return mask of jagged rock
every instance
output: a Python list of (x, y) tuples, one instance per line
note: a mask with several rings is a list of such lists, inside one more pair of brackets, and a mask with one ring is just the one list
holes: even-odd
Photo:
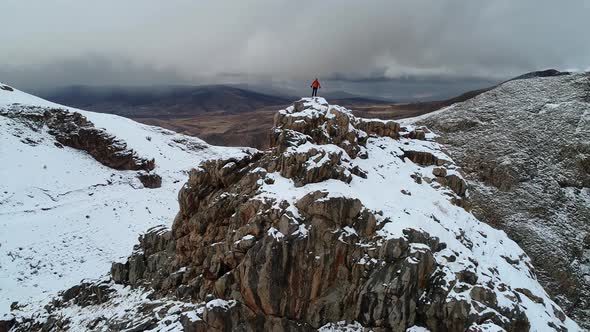
[[(327, 228), (340, 228), (348, 226), (353, 226), (353, 222), (360, 214), (363, 207), (360, 200), (341, 197), (327, 198), (327, 193), (317, 191), (309, 194), (297, 201), (296, 205), (299, 210), (311, 218), (318, 218), (318, 227)], [(375, 225), (368, 226), (374, 230)], [(335, 222), (335, 224), (330, 225), (330, 222)], [(368, 235), (373, 235), (370, 231)]]
[[(295, 152), (288, 153), (284, 153), (277, 158), (275, 162), (271, 164), (267, 167), (270, 172), (275, 171), (279, 171), (281, 175), (294, 180), (296, 186), (302, 186), (309, 183), (321, 182), (330, 179), (337, 179), (348, 183), (352, 180), (351, 173), (355, 170), (346, 168), (343, 164), (343, 151), (336, 152), (312, 149), (308, 151), (299, 153)], [(356, 173), (361, 173), (357, 166)]]
[(300, 133), (298, 145), (304, 144), (303, 137), (308, 136), (317, 144), (334, 144), (342, 148), (351, 158), (355, 158), (362, 152), (368, 135), (374, 135), (395, 138), (399, 138), (400, 125), (393, 121), (384, 121), (355, 118), (351, 112), (341, 107), (321, 102), (316, 103), (303, 100), (297, 102), (291, 107), (276, 114), (274, 122), (275, 129), (271, 138), (271, 146), (285, 147), (285, 139), (294, 132)]
[(456, 174), (452, 174), (445, 177), (447, 184), (457, 195), (462, 196), (460, 197), (465, 196), (465, 194), (467, 190), (467, 185), (464, 179)]
[(424, 151), (404, 150), (404, 156), (413, 162), (423, 166), (428, 166), (432, 165), (441, 166), (447, 161), (442, 159), (437, 158), (434, 154)]
[[(282, 176), (295, 180), (296, 186), (334, 178), (349, 183), (351, 175), (343, 176), (347, 171), (343, 154), (312, 148), (300, 153), (290, 152), (289, 148), (301, 146), (310, 140), (294, 133), (293, 127), (311, 136), (311, 142), (325, 141), (324, 136), (287, 117), (279, 117), (276, 125), (289, 127), (275, 132), (275, 154), (260, 155), (239, 160), (222, 160), (207, 162), (191, 172), (189, 180), (179, 194), (180, 210), (171, 232), (151, 231), (140, 239), (140, 245), (125, 264), (115, 263), (112, 269), (113, 281), (136, 285), (148, 283), (161, 294), (173, 294), (204, 302), (209, 294), (236, 300), (257, 316), (280, 317), (317, 329), (328, 321), (355, 320), (366, 326), (399, 329), (411, 325), (414, 320), (420, 290), (425, 290), (436, 265), (432, 253), (445, 247), (434, 238), (407, 231), (410, 241), (429, 244), (428, 249), (416, 251), (404, 239), (390, 240), (375, 255), (371, 250), (341, 241), (345, 238), (376, 242), (377, 218), (363, 207), (361, 201), (342, 197), (327, 197), (327, 192), (312, 192), (298, 200), (295, 205), (301, 215), (299, 219), (287, 211), (289, 204), (274, 209), (266, 202), (251, 199), (258, 192), (259, 181), (265, 179), (267, 172), (278, 171)], [(331, 135), (350, 138), (349, 132), (364, 138), (365, 134), (349, 129), (350, 115), (329, 109), (330, 118), (323, 120), (332, 123)], [(205, 315), (209, 325), (221, 329), (228, 328), (228, 322), (243, 321), (231, 311), (218, 311)], [(363, 126), (373, 134), (382, 133), (396, 137), (399, 126), (377, 121), (364, 121)], [(320, 159), (327, 160), (326, 167), (306, 168), (305, 163), (315, 159), (316, 164)], [(357, 264), (365, 256), (387, 264)], [(305, 112), (300, 102), (294, 106), (295, 111)], [(393, 285), (385, 290), (384, 284)]]
[(527, 289), (520, 288), (516, 288), (515, 291), (516, 291), (523, 294), (528, 297), (528, 298), (534, 302), (539, 303), (544, 303), (544, 300), (540, 297), (533, 295), (531, 291)]
[(155, 173), (147, 172), (139, 172), (137, 176), (145, 188), (160, 188), (162, 184), (162, 180), (161, 176)]
[(124, 283), (129, 280), (129, 266), (130, 265), (116, 262), (112, 264), (111, 269), (111, 275), (113, 280), (118, 283)]
[(139, 244), (136, 248), (136, 251), (129, 258), (126, 263), (113, 263), (111, 270), (111, 276), (115, 282), (137, 286), (145, 279), (151, 279), (160, 287), (164, 282), (164, 278), (168, 276), (172, 271), (171, 261), (174, 256), (175, 243), (171, 232), (162, 227), (154, 227), (139, 238)]
[(74, 286), (67, 290), (62, 293), (62, 299), (65, 303), (71, 300), (76, 304), (82, 307), (99, 304), (106, 302), (109, 300), (110, 293), (112, 292), (107, 285), (103, 284), (82, 283), (82, 284)]
[(355, 127), (365, 132), (370, 135), (374, 135), (384, 137), (390, 137), (395, 139), (399, 138), (400, 127), (399, 123), (392, 121), (384, 121), (365, 119), (358, 119), (355, 124)]
[(433, 173), (434, 176), (439, 177), (446, 177), (447, 173), (447, 170), (445, 168), (441, 167), (436, 167), (438, 168), (434, 168), (432, 173)]

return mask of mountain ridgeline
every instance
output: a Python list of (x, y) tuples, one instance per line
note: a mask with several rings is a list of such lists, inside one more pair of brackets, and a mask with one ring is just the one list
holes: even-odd
[(284, 105), (289, 103), (289, 99), (282, 97), (268, 95), (230, 86), (214, 85), (212, 86), (196, 86), (132, 87), (101, 87), (77, 86), (62, 88), (48, 95), (47, 98), (58, 103), (91, 111), (115, 114), (131, 118), (138, 118), (151, 117), (155, 118), (188, 117), (204, 113), (220, 111), (231, 113), (249, 112), (269, 106)]

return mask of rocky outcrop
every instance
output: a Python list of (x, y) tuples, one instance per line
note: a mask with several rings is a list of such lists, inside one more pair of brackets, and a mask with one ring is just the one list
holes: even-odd
[[(283, 150), (290, 145), (301, 145), (305, 143), (300, 140), (310, 138), (310, 141), (320, 145), (333, 144), (339, 146), (352, 158), (356, 158), (360, 154), (360, 158), (364, 157), (363, 148), (369, 135), (374, 135), (395, 138), (399, 137), (400, 125), (393, 121), (385, 121), (356, 118), (347, 110), (339, 106), (329, 105), (323, 99), (316, 109), (308, 107), (305, 100), (300, 100), (292, 105), (292, 111), (284, 110), (278, 112), (275, 116), (275, 125), (271, 137), (271, 147), (279, 147), (279, 150)], [(293, 135), (300, 136), (295, 140)]]
[(428, 166), (432, 165), (441, 166), (446, 162), (446, 160), (437, 158), (435, 155), (426, 151), (422, 151), (404, 150), (404, 157), (408, 158), (413, 162), (424, 166)]
[[(62, 293), (61, 298), (64, 302), (72, 301), (74, 304), (85, 307), (85, 306), (102, 304), (108, 301), (112, 292), (113, 292), (108, 286), (104, 284), (82, 283), (82, 284), (74, 286)], [(54, 302), (53, 305), (58, 307), (62, 304)]]
[(1, 84), (0, 85), (0, 89), (3, 90), (11, 92), (15, 90), (11, 87), (7, 85)]
[[(389, 122), (359, 120), (348, 111), (331, 105), (319, 98), (301, 100), (277, 115), (270, 151), (246, 154), (242, 157), (207, 161), (191, 171), (188, 180), (178, 194), (179, 210), (171, 229), (159, 227), (145, 233), (126, 262), (113, 264), (111, 271), (113, 293), (100, 290), (112, 304), (125, 286), (151, 293), (125, 314), (105, 320), (99, 313), (106, 303), (97, 304), (96, 289), (76, 288), (60, 301), (93, 307), (95, 320), (85, 323), (93, 329), (114, 330), (123, 328), (141, 330), (174, 324), (190, 331), (309, 331), (350, 323), (356, 330), (403, 331), (413, 326), (421, 326), (433, 331), (478, 331), (483, 324), (510, 331), (524, 331), (546, 327), (560, 329), (575, 326), (534, 283), (534, 275), (525, 255), (500, 233), (478, 222), (464, 210), (448, 202), (466, 197), (465, 186), (458, 171), (449, 159), (437, 168), (415, 162), (404, 151), (423, 151), (442, 161), (442, 153), (434, 142), (399, 137), (399, 125)], [(60, 318), (58, 305), (46, 315), (45, 320), (69, 324), (67, 318)], [(518, 288), (506, 283), (506, 271), (521, 278)], [(32, 327), (25, 320), (18, 323), (17, 331)], [(427, 210), (413, 203), (412, 199), (421, 199)], [(543, 314), (529, 315), (530, 309)]]
[(0, 115), (25, 122), (30, 128), (38, 131), (45, 127), (48, 129), (48, 133), (55, 137), (59, 144), (85, 151), (102, 164), (117, 170), (140, 170), (149, 171), (155, 169), (155, 159), (148, 160), (140, 157), (132, 150), (127, 148), (126, 143), (109, 134), (105, 130), (97, 128), (81, 114), (60, 109), (48, 109), (40, 107), (20, 107), (13, 109), (9, 108), (0, 110)]
[[(271, 316), (301, 323), (285, 330), (307, 331), (331, 321), (356, 320), (362, 325), (375, 328), (402, 330), (419, 320), (418, 312), (440, 330), (462, 330), (469, 322), (469, 317), (456, 318), (468, 304), (448, 304), (442, 299), (435, 304), (420, 300), (419, 295), (428, 291), (438, 293), (431, 283), (436, 266), (433, 253), (445, 248), (445, 244), (425, 233), (408, 230), (405, 238), (385, 240), (377, 236), (378, 223), (375, 215), (366, 210), (361, 201), (347, 198), (327, 198), (327, 193), (313, 192), (297, 201), (296, 206), (302, 215), (298, 218), (288, 211), (289, 205), (276, 209), (269, 203), (253, 202), (242, 194), (255, 192), (257, 182), (264, 173), (251, 173), (235, 182), (219, 181), (215, 187), (205, 187), (203, 183), (216, 183), (213, 179), (223, 172), (223, 163), (207, 163), (204, 171), (194, 173), (180, 195), (181, 209), (172, 231), (155, 230), (142, 237), (136, 253), (125, 263), (113, 264), (112, 274), (114, 281), (135, 286), (148, 284), (161, 295), (168, 294), (198, 302), (206, 301), (208, 295), (236, 300), (239, 306), (229, 312), (218, 312), (215, 325), (222, 331), (237, 326), (247, 326), (245, 330), (254, 331), (260, 326), (269, 326)], [(222, 189), (242, 188), (241, 195)], [(444, 306), (450, 313), (435, 317), (443, 311)], [(360, 240), (366, 245), (361, 247), (354, 243)], [(202, 317), (209, 324), (209, 317)], [(424, 245), (418, 250), (416, 244)]]
[(564, 310), (586, 328), (590, 328), (590, 251), (583, 241), (590, 234), (590, 175), (588, 164), (590, 157), (590, 99), (586, 98), (589, 90), (587, 74), (572, 75), (512, 81), (464, 103), (457, 104), (420, 122), (437, 133), (451, 156), (462, 169), (469, 182), (470, 199), (473, 211), (479, 219), (506, 231), (511, 238), (517, 241), (532, 259), (541, 282)]
[(141, 171), (142, 172), (138, 172), (137, 177), (146, 189), (147, 188), (160, 188), (162, 184), (162, 180), (161, 176), (155, 173), (151, 172)]

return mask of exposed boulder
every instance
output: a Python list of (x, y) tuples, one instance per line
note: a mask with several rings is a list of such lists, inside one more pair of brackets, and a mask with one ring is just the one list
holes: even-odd
[(441, 166), (446, 162), (446, 160), (437, 158), (434, 154), (426, 151), (404, 150), (404, 156), (413, 162), (424, 166), (428, 166), (432, 165)]
[(160, 188), (162, 184), (162, 180), (161, 176), (155, 173), (142, 171), (143, 172), (138, 172), (137, 176), (145, 188)]

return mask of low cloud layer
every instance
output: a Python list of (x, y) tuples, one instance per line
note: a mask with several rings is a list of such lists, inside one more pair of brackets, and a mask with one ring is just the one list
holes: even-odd
[(298, 1), (276, 0), (228, 1), (221, 0), (125, 1), (104, 0), (97, 2), (62, 0), (37, 2), (8, 0), (2, 4), (0, 37), (1, 49), (0, 80), (39, 88), (56, 81), (65, 84), (128, 84), (211, 83), (305, 80), (315, 77), (344, 80), (375, 79), (396, 79), (402, 77), (425, 77), (503, 79), (529, 71), (547, 68), (584, 69), (590, 67), (590, 45), (588, 41), (590, 2), (583, 0), (554, 1), (544, 0), (449, 1), (429, 0), (375, 0), (367, 1), (345, 0)]

